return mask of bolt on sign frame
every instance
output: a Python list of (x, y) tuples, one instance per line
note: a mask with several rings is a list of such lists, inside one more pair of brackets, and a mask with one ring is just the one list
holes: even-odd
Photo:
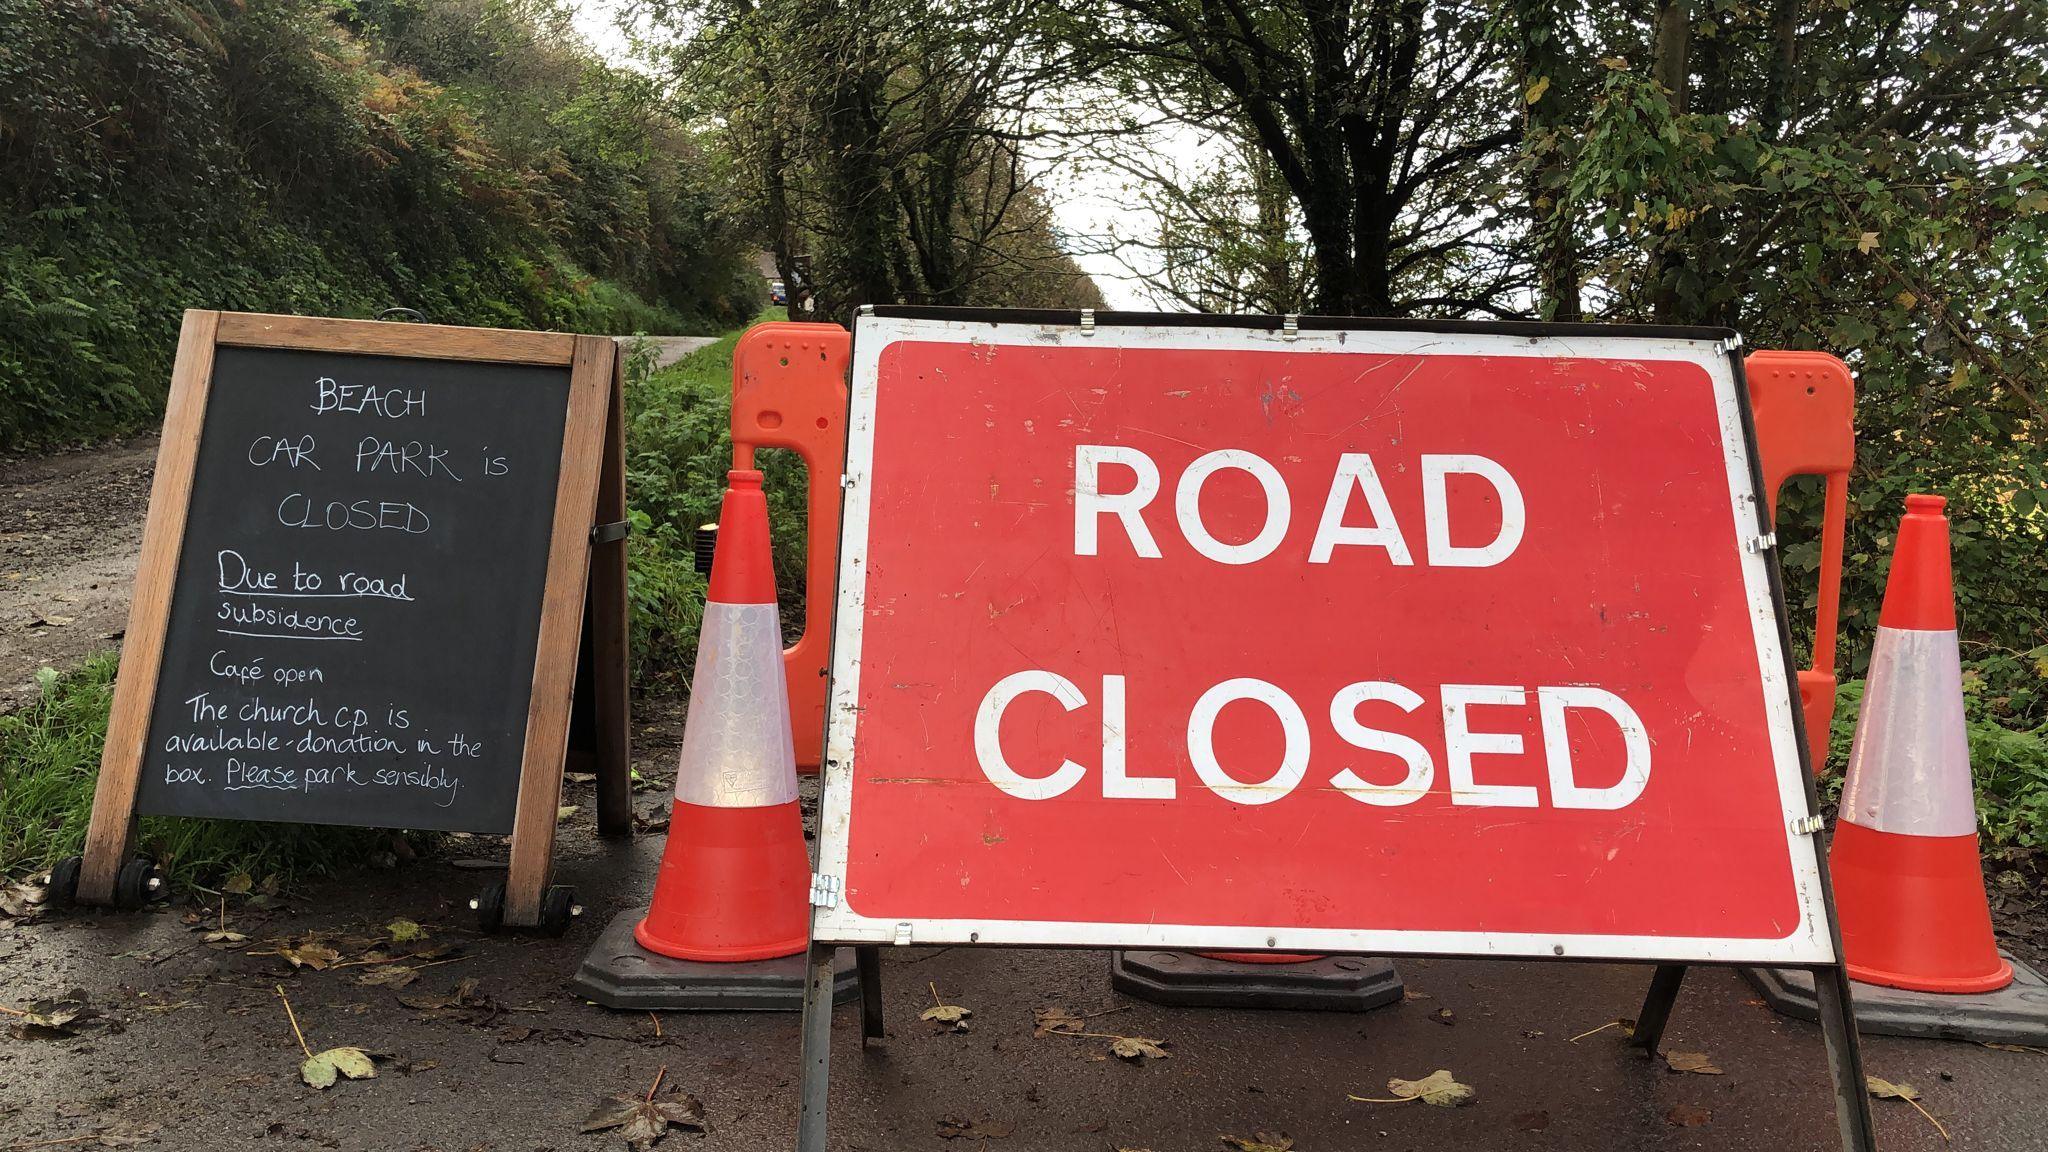
[[(561, 368), (568, 371), (567, 407), (546, 556), (538, 639), (527, 707), (502, 913), (505, 927), (536, 927), (550, 875), (564, 763), (597, 774), (600, 833), (625, 836), (631, 833), (622, 390), (614, 339), (558, 333), (191, 310), (183, 318), (133, 597), (76, 893), (81, 904), (109, 904), (136, 837), (137, 799), (214, 377), (217, 348), (282, 349), (419, 360)], [(572, 747), (572, 713), (579, 698), (587, 704), (587, 748)]]
[(1844, 1148), (1874, 1147), (1783, 603), (1737, 336), (1718, 329), (872, 307), (857, 319), (812, 952), (804, 1022), (800, 1150), (824, 1150), (834, 946), (861, 950), (865, 1040), (881, 1036), (876, 951), (884, 944), (1133, 947), (1632, 961), (1657, 965), (1635, 1040), (1654, 1052), (1688, 964), (1771, 963), (1814, 971)]

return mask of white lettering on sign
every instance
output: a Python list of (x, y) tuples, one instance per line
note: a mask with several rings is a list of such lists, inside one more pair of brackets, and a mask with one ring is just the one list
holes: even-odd
[[(1396, 521), (1393, 512), (1370, 455), (1361, 453), (1345, 453), (1340, 456), (1309, 555), (1309, 563), (1327, 563), (1337, 545), (1371, 546), (1385, 548), (1390, 562), (1397, 566), (1412, 566), (1413, 559)], [(1358, 489), (1365, 499), (1373, 521), (1371, 526), (1346, 526), (1343, 521), (1353, 487)]]
[(1049, 671), (1029, 670), (1005, 676), (986, 693), (975, 718), (974, 735), (977, 758), (987, 778), (1001, 790), (1018, 799), (1033, 800), (1055, 798), (1072, 788), (1086, 773), (1085, 767), (1069, 759), (1047, 777), (1028, 778), (1015, 771), (1004, 757), (999, 738), (1000, 719), (1011, 702), (1028, 691), (1049, 694), (1069, 712), (1087, 703), (1084, 694), (1069, 680)]
[[(1252, 805), (1266, 804), (1285, 797), (1300, 783), (1308, 768), (1310, 736), (1305, 716), (1289, 695), (1273, 684), (1253, 678), (1235, 678), (1212, 687), (1199, 698), (1191, 712), (1186, 733), (1188, 752), (1198, 777), (1218, 795), (1237, 802)], [(1240, 700), (1257, 701), (1267, 706), (1280, 721), (1285, 740), (1280, 764), (1265, 782), (1258, 784), (1243, 784), (1227, 773), (1216, 758), (1213, 742), (1213, 727), (1224, 705)]]
[(1173, 777), (1132, 777), (1128, 775), (1126, 759), (1126, 707), (1125, 678), (1120, 675), (1103, 676), (1103, 795), (1108, 798), (1159, 799), (1169, 800), (1175, 798), (1177, 783)]
[(1338, 736), (1353, 747), (1395, 755), (1404, 762), (1408, 773), (1398, 785), (1382, 786), (1368, 782), (1346, 767), (1334, 775), (1331, 783), (1351, 798), (1376, 806), (1399, 806), (1414, 802), (1429, 791), (1434, 777), (1434, 765), (1428, 750), (1412, 737), (1371, 728), (1356, 721), (1356, 709), (1363, 703), (1376, 701), (1392, 703), (1410, 714), (1423, 704), (1423, 697), (1402, 685), (1377, 680), (1346, 685), (1333, 696), (1330, 707), (1331, 724)]
[[(1490, 567), (1498, 564), (1511, 555), (1522, 539), (1527, 518), (1519, 487), (1504, 467), (1489, 458), (1470, 454), (1448, 455), (1421, 455), (1427, 548), (1431, 566), (1450, 567)], [(1481, 547), (1459, 547), (1451, 544), (1446, 479), (1451, 474), (1474, 475), (1488, 482), (1500, 498), (1502, 524), (1494, 541)]]
[[(1278, 471), (1269, 463), (1247, 451), (1228, 449), (1209, 452), (1196, 459), (1183, 473), (1176, 489), (1176, 516), (1183, 535), (1202, 556), (1227, 564), (1244, 565), (1264, 559), (1277, 549), (1287, 529), (1291, 508), (1289, 493)], [(1244, 471), (1257, 480), (1264, 492), (1267, 509), (1265, 523), (1251, 540), (1235, 546), (1215, 539), (1201, 519), (1200, 496), (1203, 485), (1211, 474), (1226, 468)]]
[[(1267, 559), (1279, 549), (1291, 522), (1293, 501), (1282, 475), (1272, 463), (1244, 449), (1222, 449), (1204, 453), (1188, 465), (1176, 483), (1174, 517), (1183, 538), (1198, 554), (1223, 564), (1244, 565)], [(1435, 567), (1483, 568), (1499, 565), (1513, 554), (1523, 539), (1528, 514), (1519, 486), (1510, 473), (1493, 459), (1473, 454), (1423, 454), (1419, 457), (1426, 564)], [(1127, 445), (1076, 445), (1074, 488), (1074, 546), (1077, 557), (1099, 555), (1102, 518), (1113, 517), (1138, 558), (1160, 559), (1163, 555), (1142, 513), (1159, 494), (1162, 479), (1156, 462), (1141, 450)], [(1413, 566), (1414, 558), (1370, 454), (1343, 453), (1335, 465), (1308, 555), (1309, 563), (1329, 563), (1338, 546), (1380, 547), (1394, 566)], [(1266, 515), (1253, 538), (1235, 545), (1218, 539), (1203, 521), (1199, 501), (1207, 480), (1227, 468), (1248, 474), (1262, 489)], [(1486, 482), (1499, 502), (1501, 523), (1492, 540), (1482, 545), (1453, 543), (1448, 478), (1465, 475)], [(1104, 492), (1101, 474), (1104, 464), (1129, 469), (1134, 477), (1125, 492)], [(1372, 522), (1362, 525), (1346, 524), (1345, 517), (1354, 491), (1362, 495)]]
[[(1559, 686), (1538, 688), (1539, 706), (1554, 807), (1613, 811), (1627, 806), (1641, 796), (1648, 783), (1651, 756), (1647, 730), (1634, 710), (1615, 694), (1593, 686)], [(1614, 720), (1623, 738), (1626, 754), (1624, 773), (1619, 783), (1607, 788), (1586, 788), (1576, 784), (1566, 732), (1566, 712), (1574, 708), (1600, 711)]]
[[(1192, 706), (1185, 730), (1186, 754), (1198, 780), (1220, 797), (1240, 804), (1263, 805), (1283, 799), (1300, 787), (1311, 766), (1311, 733), (1305, 713), (1282, 688), (1261, 679), (1242, 677), (1223, 681), (1204, 692)], [(1616, 810), (1634, 803), (1648, 786), (1652, 750), (1641, 717), (1621, 698), (1596, 686), (1572, 685), (1535, 688), (1551, 807), (1562, 809)], [(1393, 755), (1405, 765), (1406, 775), (1395, 784), (1373, 784), (1346, 766), (1330, 775), (1330, 785), (1350, 798), (1378, 808), (1413, 804), (1432, 790), (1436, 766), (1427, 748), (1411, 736), (1371, 727), (1357, 720), (1356, 709), (1369, 702), (1391, 703), (1407, 714), (1421, 709), (1425, 697), (1403, 685), (1382, 681), (1360, 681), (1340, 687), (1329, 703), (1331, 728), (1349, 746)], [(1451, 803), (1458, 806), (1534, 808), (1543, 803), (1537, 786), (1480, 783), (1474, 776), (1474, 756), (1519, 756), (1525, 751), (1519, 733), (1473, 730), (1469, 707), (1526, 707), (1527, 690), (1520, 686), (1444, 684), (1438, 690)], [(1003, 716), (1014, 701), (1032, 691), (1049, 695), (1068, 713), (1087, 705), (1087, 698), (1072, 680), (1051, 671), (1032, 669), (1007, 675), (988, 690), (976, 712), (973, 747), (984, 777), (1006, 794), (1024, 800), (1052, 799), (1071, 791), (1087, 774), (1087, 767), (1067, 757), (1047, 776), (1027, 777), (1010, 766), (999, 739)], [(1224, 707), (1240, 701), (1261, 704), (1278, 720), (1283, 738), (1280, 762), (1259, 782), (1242, 781), (1221, 764), (1214, 745), (1214, 727)], [(1173, 800), (1178, 782), (1172, 777), (1130, 777), (1127, 766), (1126, 677), (1110, 674), (1102, 678), (1102, 796), (1107, 799)], [(1600, 713), (1612, 720), (1623, 738), (1624, 760), (1620, 781), (1608, 787), (1587, 787), (1577, 783), (1566, 721), (1573, 709)]]
[[(1140, 450), (1123, 446), (1082, 444), (1076, 446), (1075, 521), (1075, 554), (1093, 557), (1098, 551), (1098, 517), (1105, 512), (1118, 517), (1138, 556), (1157, 560), (1162, 555), (1140, 512), (1159, 493), (1160, 479), (1156, 464)], [(1129, 468), (1136, 474), (1133, 488), (1119, 495), (1104, 495), (1100, 488), (1099, 467), (1106, 462)]]
[(309, 407), (317, 414), (337, 413), (366, 414), (392, 419), (426, 414), (426, 398), (424, 389), (410, 389), (380, 388), (375, 385), (343, 385), (326, 376), (315, 380), (316, 402)]

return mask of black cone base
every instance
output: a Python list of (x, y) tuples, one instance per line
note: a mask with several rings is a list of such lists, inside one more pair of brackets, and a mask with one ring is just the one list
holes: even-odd
[[(2034, 1046), (2048, 1045), (2048, 981), (2038, 972), (2004, 952), (2013, 967), (2014, 981), (2001, 991), (1977, 994), (1926, 993), (1855, 982), (1850, 986), (1859, 1033), (1919, 1037)], [(1817, 1020), (1814, 976), (1800, 969), (1742, 968), (1741, 973), (1770, 1007), (1783, 1014), (1805, 1020)]]
[[(679, 960), (647, 951), (634, 940), (633, 930), (646, 911), (638, 908), (621, 913), (609, 923), (582, 962), (571, 984), (576, 994), (608, 1008), (638, 1010), (755, 1011), (801, 1011), (806, 971), (806, 954), (749, 962), (719, 963)], [(857, 979), (851, 951), (841, 949), (835, 961), (834, 1003), (850, 1002), (857, 993)]]
[(1156, 1003), (1178, 1006), (1359, 1012), (1403, 1000), (1404, 986), (1391, 960), (1378, 957), (1340, 956), (1288, 964), (1257, 964), (1219, 960), (1189, 952), (1134, 950), (1113, 953), (1111, 966), (1112, 986), (1121, 992)]

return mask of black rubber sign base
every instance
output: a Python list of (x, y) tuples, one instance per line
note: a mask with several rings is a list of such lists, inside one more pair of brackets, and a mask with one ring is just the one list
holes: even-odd
[(1111, 983), (1117, 991), (1159, 1004), (1195, 1007), (1313, 1010), (1358, 1012), (1402, 1001), (1405, 989), (1392, 961), (1380, 957), (1326, 956), (1290, 964), (1247, 963), (1216, 959), (1192, 952), (1134, 950), (1114, 952), (1111, 964)]
[[(1980, 994), (1947, 994), (1919, 992), (1857, 982), (1851, 984), (1858, 1030), (1863, 1033), (2037, 1046), (2048, 1045), (2048, 979), (2007, 953), (2002, 953), (2013, 966), (2014, 982), (2002, 990)], [(1771, 1007), (1782, 1014), (1809, 1021), (1818, 1019), (1813, 973), (1800, 969), (1742, 968), (1741, 973)]]
[[(632, 932), (645, 910), (632, 908), (611, 920), (579, 967), (571, 986), (577, 994), (607, 1008), (637, 1010), (760, 1011), (799, 1011), (803, 1005), (806, 965), (805, 954), (752, 962), (718, 963), (679, 960), (647, 951), (638, 945)], [(834, 1004), (851, 1001), (857, 989), (852, 953), (841, 951), (835, 962)]]

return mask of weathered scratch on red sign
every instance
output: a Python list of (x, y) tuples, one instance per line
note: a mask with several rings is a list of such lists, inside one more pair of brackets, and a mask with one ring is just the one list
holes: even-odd
[(1164, 324), (1093, 329), (886, 316), (858, 322), (820, 871), (839, 884), (817, 915), (819, 940), (1174, 946), (1821, 963), (1833, 960), (1812, 844), (1796, 826), (1807, 804), (1736, 379), (1726, 350), (1707, 339), (1368, 330), (1283, 332)]

